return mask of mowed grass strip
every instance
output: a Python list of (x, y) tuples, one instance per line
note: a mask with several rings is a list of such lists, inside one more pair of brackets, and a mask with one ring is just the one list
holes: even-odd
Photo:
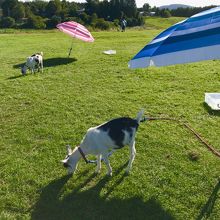
[[(94, 176), (95, 166), (80, 161), (78, 172), (72, 177), (68, 177), (60, 161), (65, 155), (65, 145), (69, 143), (73, 146), (79, 144), (87, 129), (113, 118), (123, 116), (136, 117), (137, 112), (144, 107), (147, 116), (168, 116), (185, 120), (220, 151), (219, 113), (210, 110), (204, 103), (204, 92), (219, 92), (220, 84), (220, 61), (208, 61), (184, 65), (179, 65), (161, 68), (130, 70), (127, 65), (129, 60), (153, 38), (160, 31), (150, 30), (130, 30), (124, 33), (118, 32), (94, 32), (95, 43), (86, 43), (73, 39), (73, 49), (71, 57), (67, 59), (68, 49), (71, 43), (71, 38), (57, 31), (42, 31), (30, 33), (12, 33), (0, 35), (1, 60), (0, 79), (1, 86), (0, 95), (0, 144), (1, 150), (0, 203), (2, 219), (200, 219), (205, 218), (220, 219), (219, 179), (220, 160), (206, 149), (190, 132), (175, 122), (154, 121), (141, 124), (137, 134), (136, 145), (137, 153), (131, 174), (126, 177), (125, 170), (129, 156), (128, 147), (116, 152), (110, 159), (113, 170), (113, 178), (106, 177), (106, 168), (104, 164), (100, 175)], [(22, 78), (19, 68), (27, 56), (38, 51), (44, 51), (44, 73), (30, 74)], [(112, 56), (104, 55), (103, 50), (115, 49), (118, 53)]]

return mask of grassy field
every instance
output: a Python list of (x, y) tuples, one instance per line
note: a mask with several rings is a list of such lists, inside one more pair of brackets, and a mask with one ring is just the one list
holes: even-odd
[(146, 17), (145, 21), (145, 25), (147, 29), (163, 29), (167, 28), (176, 23), (184, 20), (186, 18), (182, 17), (175, 17), (165, 18), (157, 17), (151, 16), (153, 17)]
[[(107, 168), (103, 165), (101, 175), (94, 175), (95, 167), (80, 161), (79, 170), (74, 176), (68, 177), (60, 162), (65, 156), (65, 145), (69, 144), (73, 146), (79, 143), (88, 128), (97, 125), (115, 117), (124, 116), (134, 117), (141, 108), (145, 109), (146, 115), (157, 116), (163, 115), (182, 119), (186, 121), (220, 151), (220, 113), (212, 112), (204, 103), (204, 92), (219, 92), (220, 84), (220, 61), (211, 61), (166, 67), (134, 70), (128, 69), (127, 62), (161, 30), (130, 30), (124, 33), (118, 32), (93, 32), (96, 41), (92, 43), (85, 43), (75, 39), (71, 58), (67, 59), (67, 51), (71, 41), (69, 37), (57, 31), (0, 34), (0, 58), (1, 62), (0, 75), (0, 135), (1, 158), (0, 163), (0, 219), (128, 219), (216, 219), (220, 219), (220, 194), (219, 190), (220, 160), (209, 151), (186, 129), (174, 122), (155, 121), (141, 124), (136, 141), (137, 153), (130, 176), (125, 176), (125, 167), (129, 157), (127, 148), (117, 151), (110, 159), (114, 175), (110, 178), (105, 175)], [(43, 73), (22, 77), (19, 68), (27, 56), (37, 51), (44, 51), (45, 68)], [(114, 49), (118, 52), (113, 56), (103, 55), (103, 50)], [(197, 160), (192, 159), (191, 154), (197, 155)]]

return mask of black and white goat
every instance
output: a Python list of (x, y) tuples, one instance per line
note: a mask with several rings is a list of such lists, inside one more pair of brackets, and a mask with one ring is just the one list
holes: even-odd
[(101, 160), (103, 159), (107, 167), (108, 171), (108, 175), (112, 176), (112, 169), (109, 160), (108, 156), (110, 151), (113, 150), (119, 149), (127, 145), (129, 146), (130, 154), (130, 159), (126, 171), (128, 174), (132, 168), (132, 164), (134, 160), (136, 152), (135, 145), (135, 138), (138, 127), (141, 120), (145, 111), (141, 110), (137, 115), (137, 119), (133, 119), (128, 117), (123, 117), (114, 119), (107, 122), (96, 127), (89, 128), (86, 134), (81, 142), (79, 146), (77, 146), (73, 151), (68, 145), (67, 150), (67, 155), (65, 159), (61, 161), (68, 170), (68, 174), (74, 173), (77, 168), (77, 165), (80, 159), (80, 158), (86, 159), (85, 155), (91, 154), (97, 156), (97, 164), (96, 173), (99, 173), (101, 169)]
[(36, 53), (29, 57), (28, 56), (25, 64), (22, 68), (21, 71), (23, 76), (24, 75), (25, 75), (28, 69), (30, 69), (31, 73), (35, 73), (36, 68), (37, 69), (39, 73), (40, 69), (42, 73), (43, 71), (43, 52), (39, 52), (41, 53)]

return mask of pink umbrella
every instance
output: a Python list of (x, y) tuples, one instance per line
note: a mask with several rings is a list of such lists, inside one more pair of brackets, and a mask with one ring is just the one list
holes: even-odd
[[(71, 36), (82, 40), (88, 42), (93, 42), (94, 40), (94, 39), (90, 32), (82, 25), (76, 22), (72, 21), (67, 21), (69, 22), (64, 22), (57, 25), (56, 27), (61, 31)], [(70, 56), (72, 49), (72, 44), (69, 52), (69, 56)]]

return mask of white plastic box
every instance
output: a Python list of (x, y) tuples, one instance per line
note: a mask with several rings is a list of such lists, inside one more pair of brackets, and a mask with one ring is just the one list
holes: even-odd
[(220, 110), (220, 93), (205, 93), (205, 102), (212, 108), (210, 109), (216, 110)]

